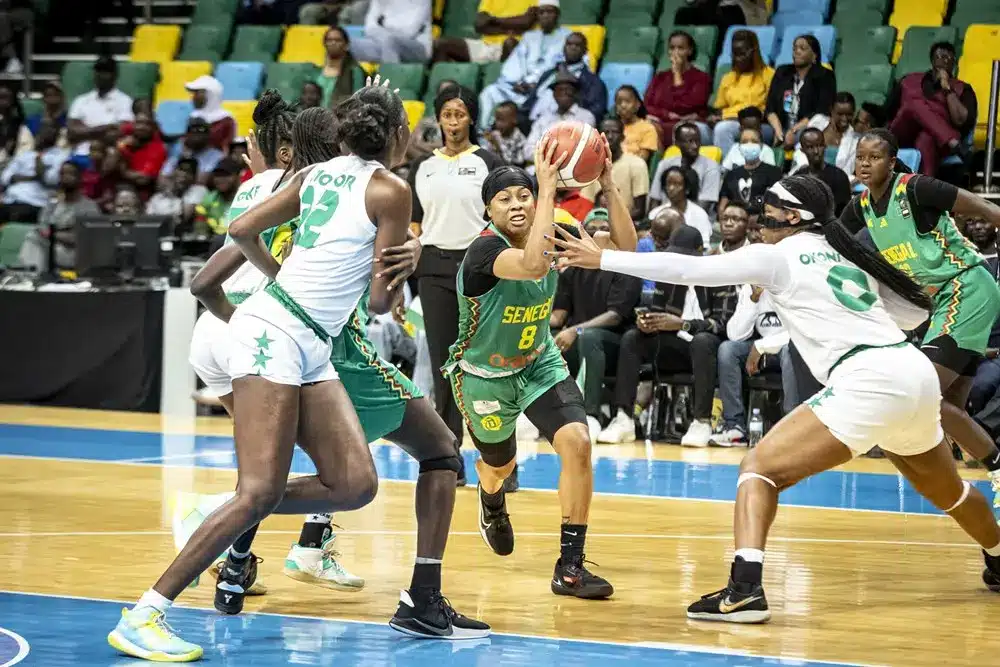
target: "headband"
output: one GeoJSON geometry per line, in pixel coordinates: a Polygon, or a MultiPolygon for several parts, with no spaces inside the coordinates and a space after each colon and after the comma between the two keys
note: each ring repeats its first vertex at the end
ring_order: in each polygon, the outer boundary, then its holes
{"type": "Polygon", "coordinates": [[[488,206],[494,197],[500,192],[510,187],[523,187],[533,190],[533,182],[524,170],[516,167],[504,166],[491,171],[484,181],[481,192],[484,205],[488,206]]]}

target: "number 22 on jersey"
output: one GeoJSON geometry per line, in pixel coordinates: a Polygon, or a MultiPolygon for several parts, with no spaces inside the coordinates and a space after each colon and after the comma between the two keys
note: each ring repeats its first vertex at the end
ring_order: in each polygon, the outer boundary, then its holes
{"type": "Polygon", "coordinates": [[[307,248],[312,248],[319,237],[320,229],[332,219],[339,204],[339,193],[335,190],[326,190],[316,200],[316,188],[312,185],[307,185],[302,194],[302,207],[301,220],[295,243],[298,247],[307,248]]]}

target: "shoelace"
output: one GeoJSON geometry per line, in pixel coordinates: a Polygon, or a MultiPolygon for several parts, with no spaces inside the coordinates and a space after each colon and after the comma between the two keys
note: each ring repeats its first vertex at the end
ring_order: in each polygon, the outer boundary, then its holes
{"type": "Polygon", "coordinates": [[[428,606],[436,606],[440,608],[446,617],[450,620],[455,619],[458,615],[448,599],[443,594],[438,591],[434,591],[430,596],[428,600],[428,606]]]}
{"type": "MultiPolygon", "coordinates": [[[[258,565],[263,562],[264,559],[255,555],[251,553],[243,567],[245,569],[241,571],[246,573],[246,568],[248,568],[251,559],[258,565]]],[[[215,569],[217,574],[221,574],[223,570],[228,559],[224,559],[215,563],[215,569]]]]}
{"type": "Polygon", "coordinates": [[[584,565],[588,564],[588,563],[597,567],[601,567],[598,563],[588,560],[585,556],[581,556],[579,560],[575,560],[570,563],[567,567],[579,570],[586,573],[591,574],[584,565]]]}
{"type": "Polygon", "coordinates": [[[165,638],[169,639],[170,638],[177,637],[177,633],[173,629],[166,620],[165,614],[161,612],[157,612],[157,613],[148,618],[140,627],[144,626],[148,626],[157,631],[165,638]]]}
{"type": "Polygon", "coordinates": [[[341,574],[346,574],[346,570],[341,566],[338,559],[341,557],[342,553],[332,547],[332,541],[327,543],[330,546],[324,546],[323,551],[323,559],[331,561],[332,566],[341,574]]]}

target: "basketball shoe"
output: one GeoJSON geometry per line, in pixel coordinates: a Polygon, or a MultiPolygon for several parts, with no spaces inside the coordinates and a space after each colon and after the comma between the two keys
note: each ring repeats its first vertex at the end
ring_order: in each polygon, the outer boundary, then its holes
{"type": "Polygon", "coordinates": [[[162,662],[188,662],[197,660],[203,656],[203,649],[199,646],[181,639],[166,622],[163,613],[151,607],[142,607],[134,610],[122,609],[122,616],[114,630],[107,637],[108,643],[117,650],[127,655],[151,661],[162,662]]]}
{"type": "Polygon", "coordinates": [[[1000,592],[1000,557],[993,557],[983,551],[986,567],[983,572],[982,577],[984,582],[989,589],[994,592],[1000,592]]]}
{"type": "Polygon", "coordinates": [[[223,613],[231,615],[239,614],[242,610],[247,592],[254,584],[257,574],[257,563],[262,561],[251,552],[240,564],[234,563],[231,557],[226,560],[218,575],[215,592],[214,605],[217,610],[223,613]]]}
{"type": "Polygon", "coordinates": [[[355,592],[362,590],[365,585],[365,580],[348,572],[339,562],[340,553],[333,548],[336,535],[331,533],[320,548],[303,547],[297,544],[292,545],[284,563],[283,573],[294,580],[340,591],[355,592]]]}
{"type": "Polygon", "coordinates": [[[479,502],[479,531],[484,541],[496,555],[505,556],[511,554],[514,548],[514,534],[506,508],[505,491],[501,488],[500,493],[501,501],[499,507],[492,507],[487,505],[481,485],[477,485],[477,491],[479,502]]]}
{"type": "Polygon", "coordinates": [[[566,561],[562,558],[557,560],[551,584],[551,591],[557,595],[572,596],[584,599],[602,599],[612,596],[614,592],[613,586],[605,579],[590,572],[585,566],[585,556],[581,555],[566,561]]]}
{"type": "Polygon", "coordinates": [[[771,615],[762,586],[758,584],[736,582],[730,579],[726,588],[704,596],[688,607],[687,614],[688,618],[700,620],[747,624],[763,623],[769,620],[771,615]]]}
{"type": "Polygon", "coordinates": [[[440,591],[432,590],[425,597],[411,595],[411,591],[403,590],[400,595],[400,602],[396,612],[389,624],[393,629],[412,637],[428,639],[459,640],[480,639],[490,635],[490,626],[485,623],[466,617],[455,610],[440,591]]]}

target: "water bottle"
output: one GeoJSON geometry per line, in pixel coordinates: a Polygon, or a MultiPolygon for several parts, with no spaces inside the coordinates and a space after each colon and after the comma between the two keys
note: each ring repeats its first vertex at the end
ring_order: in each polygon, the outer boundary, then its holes
{"type": "Polygon", "coordinates": [[[752,410],[752,416],[749,423],[749,447],[755,447],[759,442],[763,435],[763,421],[758,407],[752,410]]]}

